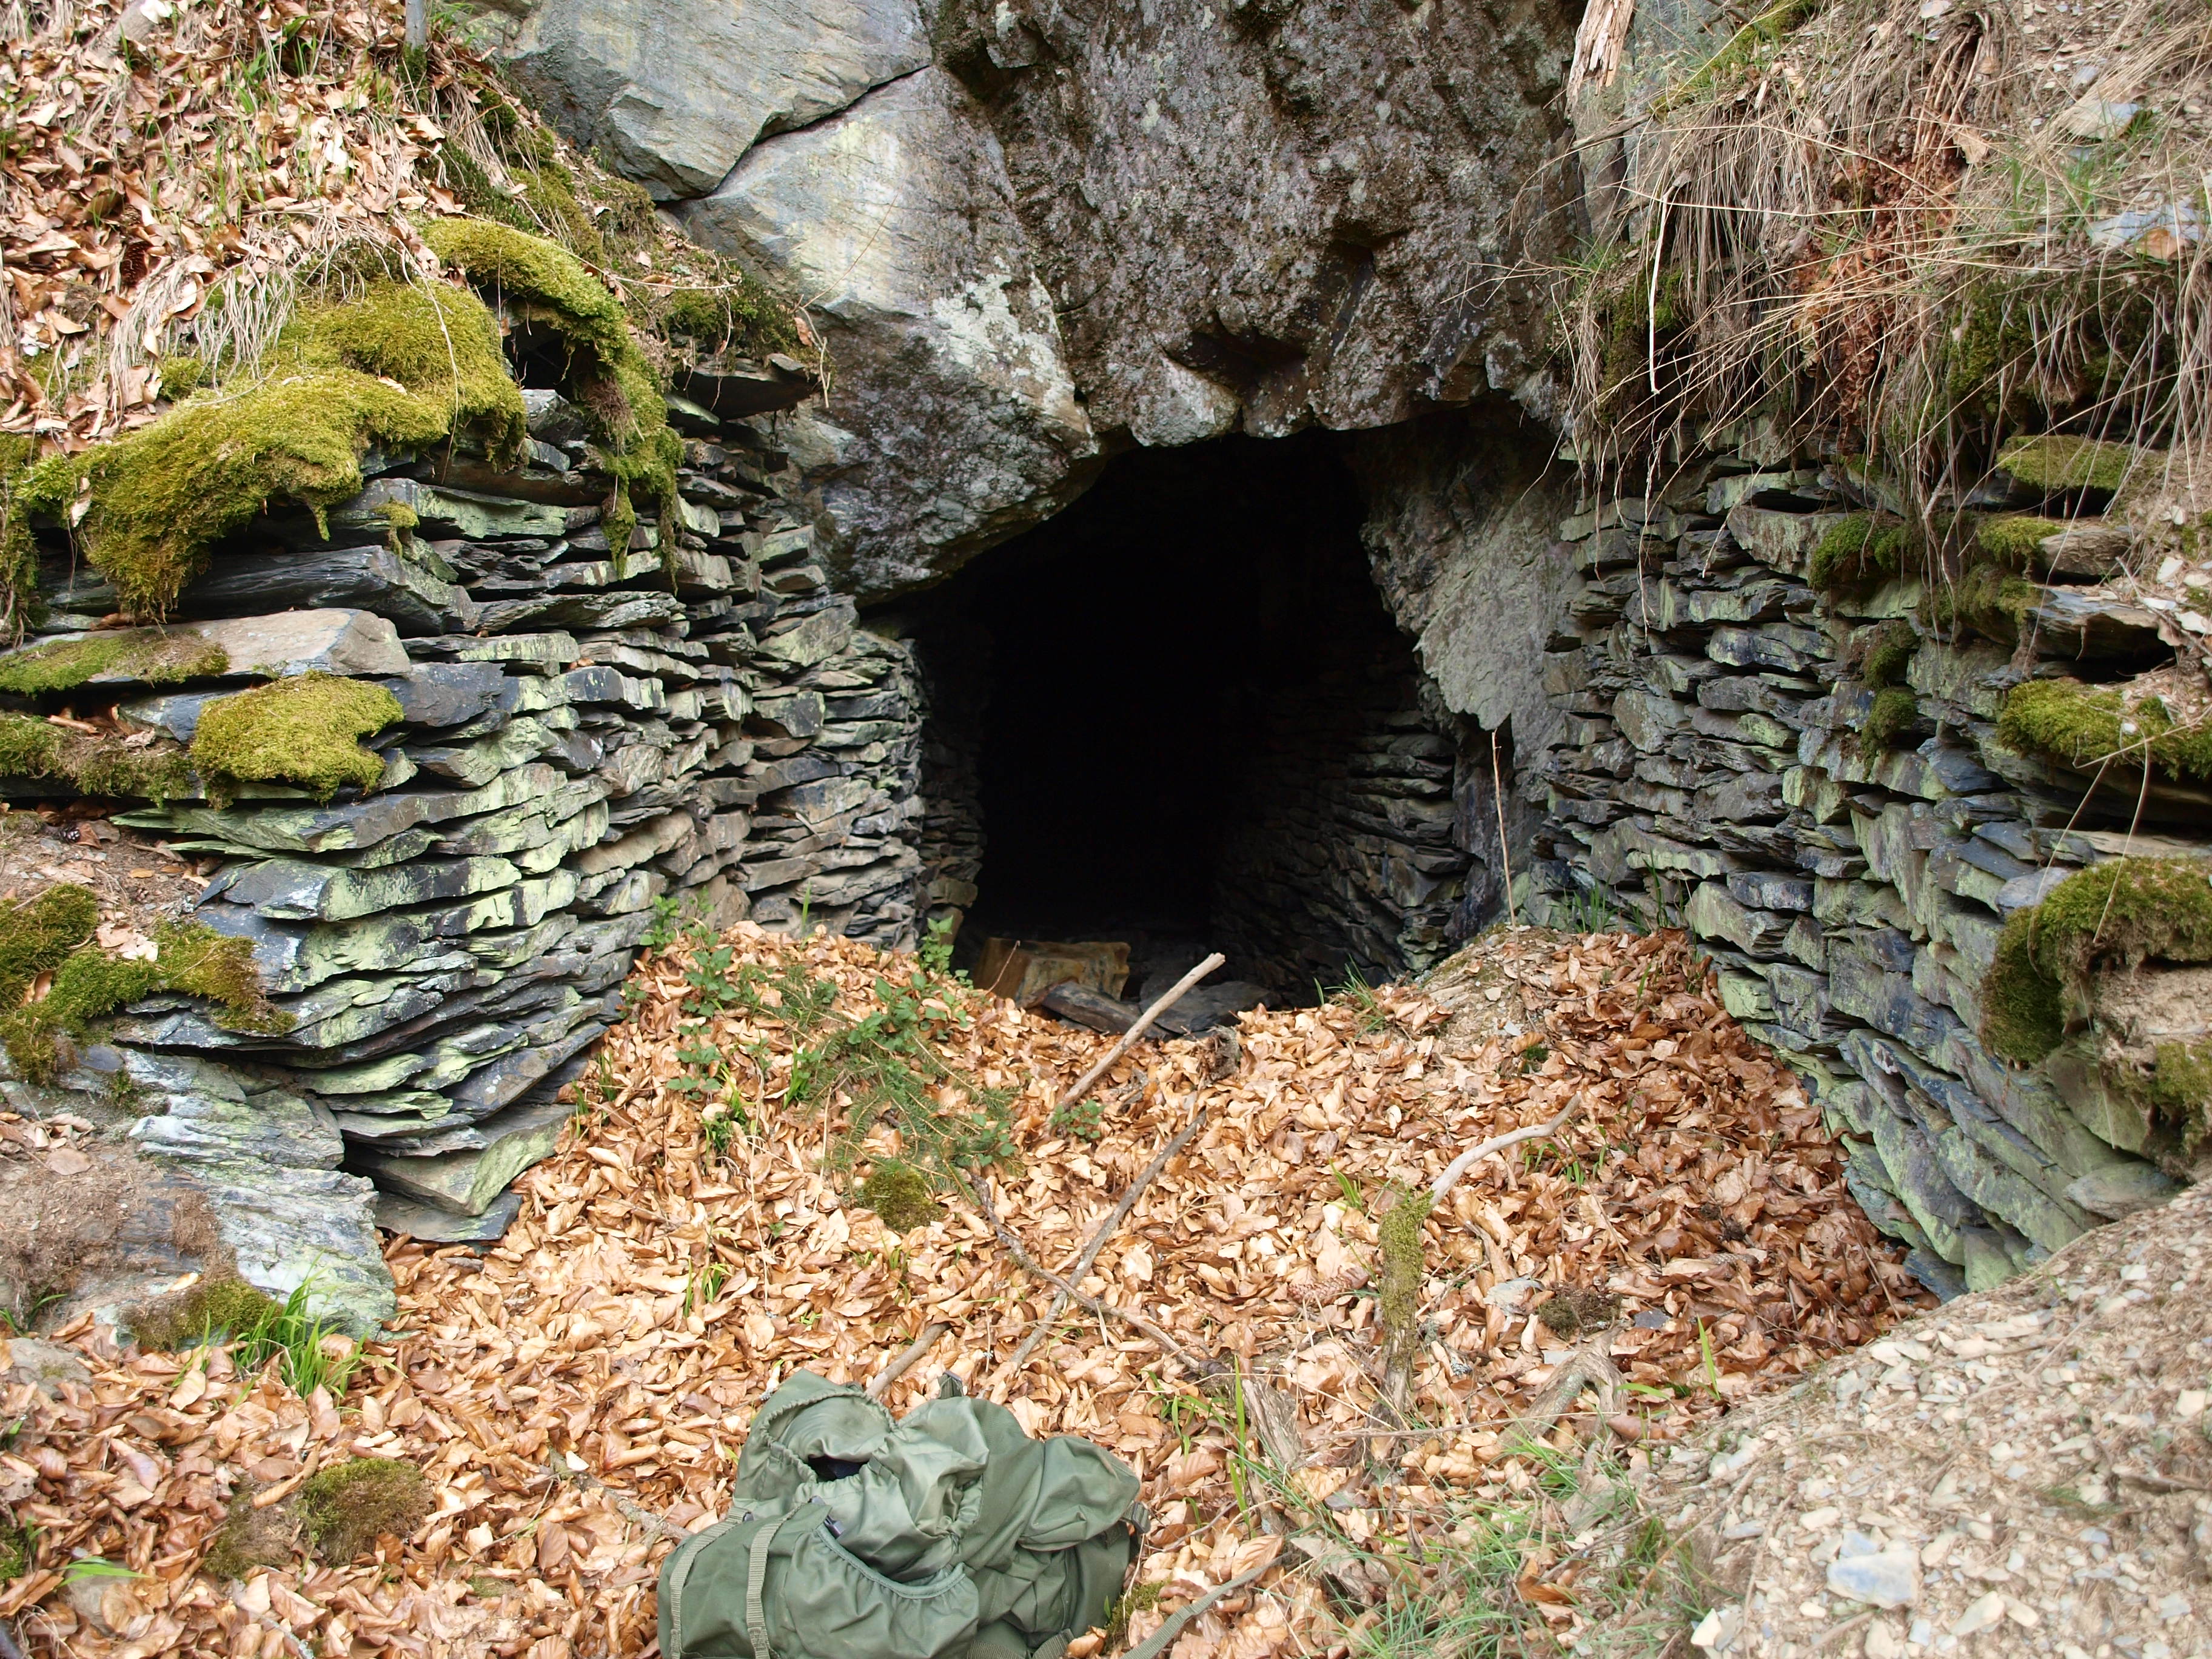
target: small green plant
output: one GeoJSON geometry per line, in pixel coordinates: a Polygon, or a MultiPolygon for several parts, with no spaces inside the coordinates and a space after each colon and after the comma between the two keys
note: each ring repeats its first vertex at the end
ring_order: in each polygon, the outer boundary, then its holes
{"type": "Polygon", "coordinates": [[[684,902],[678,896],[667,895],[652,900],[652,921],[641,941],[647,950],[664,949],[676,942],[682,933],[684,902]]]}
{"type": "Polygon", "coordinates": [[[330,1565],[343,1565],[370,1553],[378,1536],[389,1533],[404,1540],[427,1519],[434,1505],[428,1481],[415,1465],[395,1459],[357,1456],[309,1477],[299,1489],[297,1505],[302,1523],[319,1555],[330,1565]]]}
{"type": "Polygon", "coordinates": [[[134,1581],[144,1577],[140,1573],[98,1556],[86,1556],[74,1559],[63,1567],[62,1578],[64,1587],[79,1583],[116,1581],[134,1581]]]}
{"type": "Polygon", "coordinates": [[[1049,1133],[1066,1135],[1095,1142],[1102,1139],[1104,1132],[1102,1118],[1103,1108],[1097,1097],[1091,1097],[1071,1106],[1056,1107],[1048,1121],[1047,1128],[1049,1133]]]}
{"type": "Polygon", "coordinates": [[[1608,933],[1619,930],[1619,920],[1607,895],[1600,889],[1580,889],[1563,900],[1555,901],[1554,925],[1563,931],[1579,935],[1608,933]]]}
{"type": "Polygon", "coordinates": [[[1327,1000],[1341,1001],[1359,1011],[1361,1034],[1370,1034],[1386,1028],[1391,1017],[1356,963],[1346,963],[1345,980],[1332,992],[1327,994],[1327,1000]]]}
{"type": "Polygon", "coordinates": [[[924,937],[917,951],[918,960],[923,971],[934,977],[951,974],[954,939],[959,926],[959,917],[948,914],[928,921],[924,937]]]}
{"type": "Polygon", "coordinates": [[[303,1399],[322,1387],[334,1401],[343,1395],[348,1379],[361,1361],[358,1345],[310,1311],[312,1279],[294,1289],[282,1304],[238,1279],[205,1279],[180,1297],[141,1310],[131,1319],[133,1335],[143,1349],[170,1351],[229,1343],[240,1368],[253,1371],[276,1359],[285,1384],[303,1399]]]}

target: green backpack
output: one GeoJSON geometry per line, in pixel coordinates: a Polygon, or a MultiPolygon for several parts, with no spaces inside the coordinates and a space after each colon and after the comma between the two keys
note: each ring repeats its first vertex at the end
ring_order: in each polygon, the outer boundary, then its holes
{"type": "Polygon", "coordinates": [[[1079,1437],[1033,1440],[1005,1407],[964,1396],[948,1376],[945,1393],[898,1420],[860,1390],[800,1370],[780,1386],[753,1419],[725,1519],[684,1541],[663,1565],[659,1584],[659,1634],[663,1659],[1056,1659],[1069,1639],[1104,1623],[1133,1559],[1144,1522],[1137,1476],[1125,1464],[1079,1437]]]}

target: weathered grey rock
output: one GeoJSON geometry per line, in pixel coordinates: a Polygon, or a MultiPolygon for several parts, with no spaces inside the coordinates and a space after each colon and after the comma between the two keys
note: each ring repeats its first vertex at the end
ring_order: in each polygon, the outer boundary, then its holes
{"type": "Polygon", "coordinates": [[[407,1235],[427,1243],[442,1244],[462,1243],[485,1245],[497,1242],[511,1225],[520,1207],[521,1197],[510,1190],[499,1195],[481,1214],[465,1217],[391,1193],[380,1194],[376,1201],[377,1226],[388,1232],[407,1235]]]}
{"type": "Polygon", "coordinates": [[[59,1398],[64,1383],[89,1389],[92,1374],[75,1351],[59,1344],[18,1335],[11,1339],[0,1337],[0,1380],[15,1386],[30,1382],[49,1399],[59,1398]]]}
{"type": "Polygon", "coordinates": [[[176,614],[184,617],[210,617],[277,605],[302,608],[359,607],[390,620],[403,635],[472,629],[478,622],[479,607],[465,590],[428,568],[422,560],[380,543],[356,546],[289,549],[218,557],[206,574],[188,586],[179,598],[176,614]]]}
{"type": "Polygon", "coordinates": [[[998,143],[974,100],[945,72],[931,67],[892,82],[819,125],[764,141],[744,158],[717,191],[683,210],[687,228],[702,242],[776,271],[809,299],[839,375],[827,412],[853,439],[836,472],[823,480],[823,498],[845,541],[837,560],[842,588],[867,598],[922,584],[1070,501],[1094,472],[1098,445],[1063,361],[1053,297],[1036,278],[998,143]]]}
{"type": "Polygon", "coordinates": [[[515,79],[580,147],[604,152],[616,167],[664,199],[704,195],[719,185],[745,150],[763,135],[809,125],[848,106],[868,90],[930,63],[929,44],[913,0],[785,0],[743,9],[699,0],[655,0],[642,7],[614,0],[546,0],[520,7],[524,21],[502,52],[515,79]]]}
{"type": "Polygon", "coordinates": [[[2081,1208],[2105,1219],[2118,1219],[2165,1203],[2182,1189],[2179,1183],[2148,1162],[2109,1165],[2076,1178],[2065,1188],[2066,1197],[2081,1208]]]}
{"type": "Polygon", "coordinates": [[[521,1105],[488,1121],[483,1127],[487,1143],[479,1149],[451,1152],[428,1158],[409,1158],[371,1152],[356,1154],[356,1163],[387,1190],[459,1217],[483,1216],[516,1176],[552,1154],[572,1109],[554,1101],[521,1105]]]}

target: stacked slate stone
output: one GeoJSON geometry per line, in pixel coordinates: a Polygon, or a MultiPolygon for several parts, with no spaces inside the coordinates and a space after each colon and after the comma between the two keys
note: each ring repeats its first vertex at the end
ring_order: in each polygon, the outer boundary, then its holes
{"type": "MultiPolygon", "coordinates": [[[[819,925],[894,947],[914,942],[920,908],[920,699],[909,647],[861,630],[816,553],[812,514],[769,413],[726,420],[678,400],[672,416],[688,436],[679,512],[611,549],[600,515],[611,481],[592,471],[578,413],[551,391],[528,392],[529,465],[501,475],[464,457],[371,455],[362,495],[327,514],[327,538],[305,514],[263,518],[185,593],[172,626],[223,646],[233,675],[155,694],[113,685],[122,724],[189,742],[204,707],[258,678],[320,670],[373,682],[395,696],[404,719],[369,740],[386,764],[379,786],[319,804],[298,788],[246,786],[223,806],[189,796],[118,815],[187,854],[221,860],[196,915],[221,932],[249,938],[273,1001],[295,1022],[281,1037],[229,1031],[189,999],[157,999],[129,1010],[94,1058],[167,1097],[256,1103],[259,1113],[228,1111],[228,1142],[163,1117],[135,1132],[149,1152],[223,1171],[216,1206],[248,1278],[282,1287],[313,1271],[328,1301],[366,1325],[391,1304],[368,1216],[434,1237],[488,1237],[513,1214],[512,1180],[551,1151],[568,1109],[555,1096],[620,1010],[620,984],[656,918],[819,925]],[[283,1163],[315,1190],[277,1202],[283,1163]]],[[[100,582],[60,568],[49,587],[52,632],[82,628],[114,604],[100,582]]],[[[52,797],[52,781],[9,780],[17,798],[52,797]]]]}
{"type": "Polygon", "coordinates": [[[2170,657],[2153,617],[2121,593],[2061,584],[2041,589],[2022,652],[1935,624],[1921,582],[1907,576],[1822,593],[1808,584],[1811,554],[1841,519],[1875,505],[1873,488],[1838,469],[1790,466],[1753,447],[1711,459],[1662,499],[1608,499],[1560,525],[1561,547],[1585,579],[1571,610],[1576,632],[1553,640],[1547,685],[1569,708],[1565,736],[1542,763],[1549,800],[1537,876],[1558,919],[1592,919],[1611,906],[1651,925],[1684,925],[1715,959],[1725,1003],[1808,1079],[1834,1128],[1850,1138],[1851,1189],[1879,1227],[1910,1243],[1919,1277],[1942,1293],[1993,1284],[2104,1220],[2157,1200],[2174,1183],[2133,1150],[2142,1139],[2050,1075],[2002,1064],[1980,1043],[1978,991],[2004,921],[2082,865],[2156,847],[2145,835],[2162,831],[2166,848],[2210,854],[2202,793],[2152,778],[2131,844],[2137,780],[2082,805],[2093,779],[2005,747],[1994,723],[2008,691],[2025,678],[2063,674],[2096,679],[2170,657]],[[1863,662],[1884,638],[1908,658],[1909,724],[1883,737],[1863,662]]]}
{"type": "Polygon", "coordinates": [[[1238,738],[1238,826],[1219,849],[1213,915],[1215,932],[1237,975],[1275,989],[1309,994],[1316,980],[1333,985],[1354,971],[1376,982],[1427,969],[1449,952],[1470,866],[1455,804],[1455,745],[1423,711],[1416,680],[1382,667],[1334,670],[1303,692],[1277,696],[1238,738]]]}

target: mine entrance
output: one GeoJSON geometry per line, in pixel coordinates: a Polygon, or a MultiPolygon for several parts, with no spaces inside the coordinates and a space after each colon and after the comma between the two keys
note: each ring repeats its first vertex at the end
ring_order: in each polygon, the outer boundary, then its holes
{"type": "Polygon", "coordinates": [[[1242,438],[1122,455],[1066,512],[973,563],[915,606],[911,621],[932,704],[924,753],[925,848],[938,914],[962,910],[961,960],[975,963],[988,939],[1128,941],[1132,956],[1125,1000],[1158,992],[1210,947],[1229,955],[1228,975],[1266,988],[1279,1006],[1346,977],[1398,974],[1453,932],[1466,861],[1454,823],[1454,739],[1422,710],[1419,668],[1373,585],[1360,539],[1362,503],[1339,435],[1316,431],[1273,442],[1242,438]]]}

